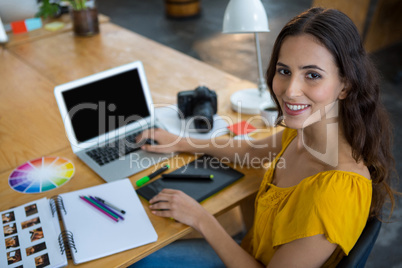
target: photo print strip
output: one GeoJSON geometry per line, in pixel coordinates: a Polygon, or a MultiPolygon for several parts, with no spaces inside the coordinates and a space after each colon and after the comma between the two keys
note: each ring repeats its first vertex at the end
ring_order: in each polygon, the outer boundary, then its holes
{"type": "Polygon", "coordinates": [[[36,268],[40,268],[45,267],[51,264],[50,263],[50,262],[48,254],[44,254],[44,255],[39,256],[35,258],[35,264],[36,268]]]}
{"type": "Polygon", "coordinates": [[[31,234],[30,240],[31,238],[31,242],[33,242],[40,239],[44,238],[44,234],[42,228],[42,227],[35,229],[34,229],[28,232],[31,234]]]}
{"type": "Polygon", "coordinates": [[[20,246],[19,241],[18,236],[12,236],[14,237],[7,238],[5,239],[6,249],[12,248],[16,248],[20,246]]]}
{"type": "Polygon", "coordinates": [[[28,217],[37,213],[38,213],[37,205],[36,204],[32,204],[30,205],[25,207],[26,218],[27,217],[28,217]]]}
{"type": "Polygon", "coordinates": [[[21,254],[20,249],[18,249],[13,251],[7,252],[7,259],[8,265],[19,262],[20,260],[21,262],[21,254]]]}
{"type": "Polygon", "coordinates": [[[12,224],[5,225],[3,226],[4,236],[6,237],[17,233],[17,231],[16,224],[14,223],[10,223],[12,224]]]}
{"type": "Polygon", "coordinates": [[[46,244],[47,243],[43,242],[42,243],[26,248],[26,255],[29,256],[36,253],[41,251],[47,249],[46,244]]]}
{"type": "Polygon", "coordinates": [[[3,224],[5,224],[10,222],[15,221],[15,216],[13,211],[9,212],[2,214],[2,220],[3,224]]]}
{"type": "Polygon", "coordinates": [[[40,221],[39,217],[35,217],[37,218],[33,218],[29,220],[22,222],[21,223],[22,230],[23,229],[30,227],[31,227],[40,223],[40,221]]]}

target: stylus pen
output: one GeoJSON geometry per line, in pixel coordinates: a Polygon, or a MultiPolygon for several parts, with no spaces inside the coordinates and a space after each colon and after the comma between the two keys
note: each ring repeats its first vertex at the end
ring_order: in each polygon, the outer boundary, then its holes
{"type": "Polygon", "coordinates": [[[117,217],[123,220],[124,220],[124,218],[111,208],[106,205],[95,198],[91,196],[88,197],[102,207],[113,216],[117,217]]]}
{"type": "Polygon", "coordinates": [[[123,214],[127,213],[123,210],[119,208],[104,200],[99,197],[95,197],[97,200],[109,207],[123,214]]]}
{"type": "Polygon", "coordinates": [[[118,218],[116,218],[107,212],[102,209],[93,202],[91,202],[91,201],[88,197],[80,196],[79,196],[81,199],[93,207],[107,216],[116,222],[118,222],[118,218]]]}
{"type": "Polygon", "coordinates": [[[174,179],[195,180],[212,180],[214,176],[215,175],[209,174],[163,174],[162,177],[164,179],[174,179]]]}
{"type": "Polygon", "coordinates": [[[136,185],[139,187],[143,185],[149,181],[150,180],[162,173],[169,169],[171,167],[168,165],[166,165],[151,174],[140,179],[136,182],[136,185]]]}

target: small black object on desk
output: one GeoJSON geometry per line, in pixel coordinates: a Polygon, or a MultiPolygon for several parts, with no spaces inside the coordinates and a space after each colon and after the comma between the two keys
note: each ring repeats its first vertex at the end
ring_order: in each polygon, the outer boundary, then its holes
{"type": "Polygon", "coordinates": [[[212,180],[214,176],[215,175],[209,174],[163,174],[162,177],[163,179],[182,180],[212,180]]]}
{"type": "Polygon", "coordinates": [[[151,145],[155,145],[159,144],[155,141],[156,140],[150,139],[149,138],[145,140],[145,144],[151,145]]]}

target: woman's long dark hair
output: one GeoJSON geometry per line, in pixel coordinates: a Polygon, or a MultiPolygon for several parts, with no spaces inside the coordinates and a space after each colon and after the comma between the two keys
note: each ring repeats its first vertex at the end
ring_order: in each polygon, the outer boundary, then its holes
{"type": "Polygon", "coordinates": [[[392,131],[387,112],[380,100],[379,76],[377,71],[363,47],[359,32],[349,17],[337,10],[314,7],[293,18],[281,31],[275,43],[266,76],[269,89],[279,110],[279,118],[283,115],[273,91],[272,85],[280,50],[285,37],[306,34],[311,35],[329,50],[332,55],[339,70],[339,75],[347,86],[347,97],[339,101],[341,125],[345,136],[352,149],[353,158],[357,161],[363,161],[368,168],[372,179],[373,192],[370,216],[380,216],[381,210],[387,196],[389,196],[393,208],[395,203],[393,191],[390,186],[395,162],[391,152],[392,148],[392,131]]]}

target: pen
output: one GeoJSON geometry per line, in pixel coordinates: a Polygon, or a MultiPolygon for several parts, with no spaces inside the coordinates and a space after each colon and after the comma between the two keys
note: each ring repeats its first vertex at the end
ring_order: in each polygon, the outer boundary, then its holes
{"type": "Polygon", "coordinates": [[[106,205],[94,198],[95,197],[89,196],[89,198],[105,209],[108,213],[115,217],[117,217],[123,220],[124,220],[124,218],[112,209],[106,205]]]}
{"type": "Polygon", "coordinates": [[[170,166],[169,165],[165,165],[165,166],[152,173],[151,174],[140,179],[136,182],[136,185],[139,187],[143,185],[149,181],[150,180],[169,169],[170,166]]]}
{"type": "Polygon", "coordinates": [[[215,175],[209,174],[163,174],[162,177],[164,179],[184,179],[193,180],[191,179],[198,180],[212,180],[214,176],[215,175]]]}
{"type": "Polygon", "coordinates": [[[108,202],[107,202],[99,197],[95,197],[97,200],[109,207],[123,214],[127,213],[123,210],[115,206],[108,202]]]}
{"type": "Polygon", "coordinates": [[[107,216],[117,222],[118,222],[118,218],[116,218],[99,207],[93,202],[88,198],[83,196],[79,196],[81,199],[93,207],[107,216]]]}

